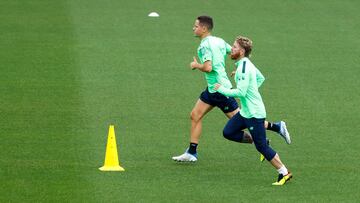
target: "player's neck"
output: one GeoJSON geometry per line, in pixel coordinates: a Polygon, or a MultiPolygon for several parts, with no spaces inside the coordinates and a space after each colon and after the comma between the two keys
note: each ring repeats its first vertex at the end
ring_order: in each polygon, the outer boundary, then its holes
{"type": "Polygon", "coordinates": [[[211,33],[209,32],[207,32],[202,35],[200,37],[201,40],[211,35],[211,33]]]}
{"type": "Polygon", "coordinates": [[[235,63],[239,62],[240,61],[246,57],[244,56],[239,56],[236,60],[235,58],[235,63]]]}

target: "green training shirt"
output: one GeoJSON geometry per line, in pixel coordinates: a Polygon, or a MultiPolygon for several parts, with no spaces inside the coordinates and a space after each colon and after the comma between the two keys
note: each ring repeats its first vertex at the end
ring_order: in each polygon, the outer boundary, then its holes
{"type": "Polygon", "coordinates": [[[206,79],[209,92],[212,93],[217,92],[213,90],[215,84],[218,83],[227,88],[231,88],[232,84],[227,76],[225,68],[225,60],[227,53],[231,53],[231,46],[222,39],[217,37],[212,36],[208,36],[202,40],[197,50],[198,56],[200,60],[201,64],[209,60],[211,61],[212,65],[212,72],[205,72],[205,79],[206,79]]]}
{"type": "Polygon", "coordinates": [[[257,88],[262,84],[265,79],[261,73],[247,57],[244,57],[236,63],[237,70],[235,76],[236,85],[236,89],[230,89],[226,87],[222,86],[218,89],[218,93],[219,92],[226,96],[232,97],[236,97],[240,98],[241,107],[240,112],[241,115],[246,118],[256,118],[260,119],[262,118],[266,118],[266,112],[265,107],[260,94],[257,88]]]}

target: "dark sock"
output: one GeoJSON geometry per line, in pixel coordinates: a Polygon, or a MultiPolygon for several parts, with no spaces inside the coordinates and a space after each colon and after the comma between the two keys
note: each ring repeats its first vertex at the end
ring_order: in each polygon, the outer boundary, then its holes
{"type": "Polygon", "coordinates": [[[193,155],[197,153],[196,151],[198,144],[194,143],[190,143],[189,150],[188,148],[188,153],[193,154],[193,155]]]}
{"type": "Polygon", "coordinates": [[[267,129],[278,133],[280,132],[280,125],[274,123],[268,122],[268,125],[267,129]]]}

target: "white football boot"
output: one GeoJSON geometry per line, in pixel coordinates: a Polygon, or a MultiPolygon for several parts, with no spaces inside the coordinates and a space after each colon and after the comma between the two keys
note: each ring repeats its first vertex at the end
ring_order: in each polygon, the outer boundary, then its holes
{"type": "Polygon", "coordinates": [[[173,157],[171,158],[175,161],[182,162],[196,162],[197,160],[197,154],[193,155],[187,152],[189,151],[187,150],[186,149],[185,153],[184,153],[181,155],[173,157]]]}
{"type": "Polygon", "coordinates": [[[276,123],[280,125],[280,133],[279,131],[280,136],[284,138],[287,144],[291,144],[291,140],[290,135],[287,129],[286,124],[284,121],[280,121],[279,123],[276,123]]]}

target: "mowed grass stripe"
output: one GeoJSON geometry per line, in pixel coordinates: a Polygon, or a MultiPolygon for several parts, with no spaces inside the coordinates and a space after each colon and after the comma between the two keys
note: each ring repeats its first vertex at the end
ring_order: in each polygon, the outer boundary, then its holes
{"type": "Polygon", "coordinates": [[[67,6],[64,2],[36,1],[27,2],[13,1],[1,1],[1,12],[2,20],[0,24],[2,32],[1,39],[1,73],[0,77],[1,111],[1,175],[2,183],[0,200],[5,201],[38,201],[71,200],[77,197],[79,188],[86,188],[86,183],[82,182],[79,168],[82,164],[77,155],[81,146],[76,137],[81,131],[81,104],[77,74],[73,52],[73,30],[67,6]]]}
{"type": "MultiPolygon", "coordinates": [[[[356,9],[359,4],[353,1],[333,2],[322,1],[312,2],[308,1],[294,2],[280,1],[267,4],[256,2],[226,0],[221,2],[165,1],[107,1],[68,1],[64,3],[42,2],[22,3],[3,0],[0,15],[7,18],[0,25],[7,33],[1,35],[1,43],[8,51],[1,51],[1,76],[1,165],[1,180],[5,180],[1,190],[1,200],[28,201],[60,201],[189,202],[328,201],[356,201],[359,159],[356,155],[359,141],[355,126],[358,119],[356,76],[358,72],[358,34],[356,9]],[[277,175],[268,163],[259,163],[257,153],[253,146],[233,143],[222,138],[221,131],[227,119],[218,109],[210,113],[204,121],[204,130],[199,150],[199,163],[184,165],[172,162],[169,157],[182,153],[188,145],[189,113],[200,92],[205,88],[203,73],[189,70],[188,66],[199,42],[190,32],[195,16],[204,13],[215,16],[214,34],[225,38],[230,44],[236,35],[243,34],[253,38],[255,45],[252,59],[265,75],[266,81],[261,89],[270,120],[285,119],[293,136],[293,144],[289,146],[273,133],[268,133],[274,147],[294,174],[294,179],[284,187],[270,187],[277,175]],[[127,170],[123,173],[104,173],[97,170],[103,163],[108,124],[115,124],[121,164],[127,170]],[[344,60],[332,58],[332,50],[339,50],[344,60]],[[157,11],[161,18],[147,18],[149,11],[157,11]],[[348,80],[336,82],[342,75],[348,80]],[[231,13],[240,10],[234,17],[231,13]],[[46,69],[48,65],[57,69],[46,69]]],[[[228,71],[232,70],[233,61],[228,60],[228,71]]]]}

